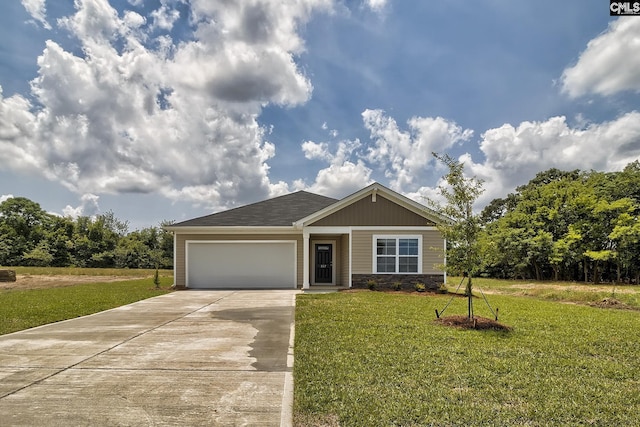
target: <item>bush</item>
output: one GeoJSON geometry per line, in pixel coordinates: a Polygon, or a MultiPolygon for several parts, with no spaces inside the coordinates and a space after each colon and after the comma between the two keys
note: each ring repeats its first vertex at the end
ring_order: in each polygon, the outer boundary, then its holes
{"type": "Polygon", "coordinates": [[[415,290],[418,292],[423,292],[427,289],[426,288],[425,284],[421,283],[422,282],[417,282],[415,285],[415,290]]]}
{"type": "Polygon", "coordinates": [[[394,282],[391,286],[391,288],[395,291],[400,291],[402,288],[402,283],[400,282],[394,282]]]}
{"type": "Polygon", "coordinates": [[[367,283],[368,288],[373,291],[377,289],[377,282],[374,280],[368,280],[367,283]]]}

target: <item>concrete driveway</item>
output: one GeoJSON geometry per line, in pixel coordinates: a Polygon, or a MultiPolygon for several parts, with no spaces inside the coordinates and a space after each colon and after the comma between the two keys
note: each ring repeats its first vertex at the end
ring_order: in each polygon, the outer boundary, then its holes
{"type": "Polygon", "coordinates": [[[48,325],[0,337],[0,425],[33,426],[55,426],[226,425],[277,426],[290,424],[292,397],[292,329],[296,291],[179,291],[89,316],[48,325]]]}

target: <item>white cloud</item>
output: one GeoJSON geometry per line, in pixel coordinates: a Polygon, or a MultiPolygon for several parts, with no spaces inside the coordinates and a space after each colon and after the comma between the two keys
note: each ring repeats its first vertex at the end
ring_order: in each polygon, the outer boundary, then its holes
{"type": "Polygon", "coordinates": [[[364,0],[364,5],[370,9],[378,13],[383,11],[387,5],[388,1],[386,0],[364,0]]]}
{"type": "Polygon", "coordinates": [[[352,141],[348,140],[338,142],[336,152],[331,152],[329,143],[324,142],[318,143],[311,141],[304,142],[301,146],[306,158],[326,161],[330,165],[319,171],[312,185],[306,186],[302,181],[294,182],[294,189],[306,189],[313,192],[336,198],[341,198],[358,190],[372,182],[371,176],[372,170],[366,165],[362,159],[355,160],[359,155],[356,151],[362,146],[358,139],[352,141]]]}
{"type": "Polygon", "coordinates": [[[486,203],[497,197],[503,197],[520,185],[524,184],[534,177],[536,173],[553,168],[564,170],[580,169],[585,170],[614,171],[621,170],[627,164],[640,158],[640,112],[630,112],[613,121],[597,124],[592,124],[583,129],[570,128],[563,117],[554,117],[542,122],[524,122],[516,127],[506,124],[498,128],[488,130],[482,136],[480,147],[485,157],[484,163],[474,163],[469,154],[462,158],[470,173],[484,180],[486,192],[481,201],[486,203]]]}
{"type": "MultiPolygon", "coordinates": [[[[458,158],[465,166],[465,174],[484,180],[484,194],[479,198],[476,208],[480,208],[495,198],[504,197],[518,186],[526,183],[539,172],[554,168],[565,170],[579,169],[584,170],[617,171],[640,157],[640,112],[630,112],[612,121],[596,124],[582,123],[582,128],[571,128],[564,117],[553,117],[543,122],[523,122],[516,126],[508,124],[487,131],[481,136],[480,149],[484,157],[483,161],[474,161],[470,154],[466,153],[458,158]]],[[[468,130],[464,131],[445,119],[412,119],[408,122],[412,132],[401,131],[393,118],[387,117],[379,110],[367,110],[363,115],[366,127],[370,130],[376,145],[369,149],[366,159],[374,164],[387,165],[386,175],[391,181],[392,188],[421,203],[431,200],[443,202],[436,187],[443,184],[442,179],[433,186],[416,186],[414,180],[416,173],[430,165],[440,168],[439,164],[431,163],[431,151],[443,152],[457,141],[468,139],[472,132],[468,130]]]]}
{"type": "Polygon", "coordinates": [[[131,11],[126,11],[123,18],[124,24],[128,27],[133,29],[138,28],[146,24],[146,18],[139,14],[135,12],[131,11]]]}
{"type": "Polygon", "coordinates": [[[279,2],[250,1],[225,3],[195,0],[190,3],[193,33],[189,41],[173,41],[167,33],[155,38],[152,26],[167,29],[177,20],[176,2],[164,2],[154,15],[144,16],[132,11],[119,15],[106,0],[76,0],[76,13],[57,22],[80,43],[81,56],[66,50],[54,40],[49,40],[38,62],[38,77],[31,82],[31,97],[15,95],[4,99],[0,87],[0,157],[14,159],[11,167],[17,170],[41,174],[80,194],[139,192],[156,192],[170,198],[199,203],[211,209],[218,209],[255,200],[285,191],[286,183],[270,183],[268,160],[275,155],[275,146],[264,139],[267,129],[260,126],[257,119],[266,104],[290,106],[306,102],[312,93],[311,83],[295,63],[294,56],[304,51],[304,44],[297,31],[316,10],[329,11],[333,3],[329,0],[295,0],[279,2]]]}
{"type": "Polygon", "coordinates": [[[607,31],[590,41],[575,65],[564,70],[562,77],[562,90],[573,98],[589,94],[597,94],[607,96],[623,91],[630,90],[640,92],[640,28],[640,19],[633,17],[621,17],[611,23],[607,31]]]}
{"type": "Polygon", "coordinates": [[[301,147],[306,158],[311,160],[316,159],[325,160],[330,162],[333,157],[329,150],[329,146],[327,142],[316,143],[312,141],[306,141],[302,143],[301,147]]]}
{"type": "Polygon", "coordinates": [[[13,198],[15,197],[11,194],[7,194],[9,195],[0,195],[0,203],[1,203],[9,199],[13,198]]]}
{"type": "Polygon", "coordinates": [[[75,208],[69,205],[63,208],[63,216],[75,219],[81,216],[87,216],[91,217],[97,215],[99,211],[99,196],[92,194],[85,194],[80,197],[81,204],[75,208]]]}
{"type": "Polygon", "coordinates": [[[46,18],[46,0],[21,0],[22,5],[26,10],[32,17],[34,21],[39,23],[46,29],[51,29],[51,25],[49,24],[46,18]]]}
{"type": "Polygon", "coordinates": [[[371,138],[375,143],[375,147],[370,147],[367,156],[368,161],[383,168],[386,177],[390,179],[390,187],[399,192],[408,192],[416,189],[417,179],[424,175],[428,166],[433,163],[432,152],[441,152],[452,147],[456,143],[469,140],[474,133],[470,130],[464,130],[456,124],[440,117],[432,118],[413,117],[408,121],[409,131],[401,130],[394,119],[385,115],[383,110],[365,110],[362,114],[365,128],[369,130],[371,138]]]}
{"type": "Polygon", "coordinates": [[[309,191],[320,194],[339,199],[359,190],[373,182],[371,178],[371,169],[366,166],[360,159],[356,162],[346,161],[342,163],[332,164],[328,167],[319,171],[315,180],[314,184],[309,187],[309,191]]]}
{"type": "Polygon", "coordinates": [[[180,15],[179,11],[171,8],[171,7],[165,4],[162,4],[161,7],[151,13],[151,17],[153,21],[153,28],[159,28],[163,30],[170,31],[177,20],[179,19],[180,15]]]}

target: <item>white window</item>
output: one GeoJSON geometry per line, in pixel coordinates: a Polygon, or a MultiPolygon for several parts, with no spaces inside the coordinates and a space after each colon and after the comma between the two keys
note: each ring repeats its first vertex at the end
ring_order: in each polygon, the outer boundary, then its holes
{"type": "Polygon", "coordinates": [[[422,236],[397,236],[373,235],[373,251],[374,257],[373,261],[374,273],[395,273],[402,274],[421,273],[422,269],[422,236]]]}

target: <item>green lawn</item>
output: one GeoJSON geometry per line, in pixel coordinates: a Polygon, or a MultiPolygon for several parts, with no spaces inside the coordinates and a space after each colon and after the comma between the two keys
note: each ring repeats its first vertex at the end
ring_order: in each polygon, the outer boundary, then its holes
{"type": "MultiPolygon", "coordinates": [[[[173,277],[160,277],[161,290],[156,290],[151,277],[146,278],[106,283],[94,283],[47,289],[19,290],[14,289],[10,290],[0,291],[0,335],[49,323],[94,313],[123,305],[169,292],[167,288],[173,283],[173,277]]],[[[95,275],[114,274],[97,272],[93,269],[95,275]]],[[[21,272],[18,274],[34,274],[21,272]]],[[[152,274],[147,271],[146,275],[152,274]]]]}
{"type": "MultiPolygon", "coordinates": [[[[0,267],[0,269],[7,269],[14,270],[19,275],[57,275],[108,276],[143,277],[153,276],[155,270],[151,269],[131,269],[109,268],[91,268],[69,267],[31,267],[15,266],[13,267],[0,267]]],[[[161,276],[166,277],[173,276],[173,270],[158,270],[161,276]]]]}
{"type": "MultiPolygon", "coordinates": [[[[435,309],[441,310],[449,297],[445,295],[420,296],[366,291],[355,293],[311,294],[301,295],[297,298],[294,378],[294,419],[297,426],[330,425],[355,426],[455,426],[640,425],[640,311],[602,309],[586,306],[504,295],[489,295],[492,305],[500,308],[501,322],[514,328],[511,332],[458,330],[434,324],[435,309]]],[[[457,297],[445,314],[466,314],[466,300],[457,297]]],[[[478,297],[475,303],[477,316],[492,317],[478,297]]]]}

